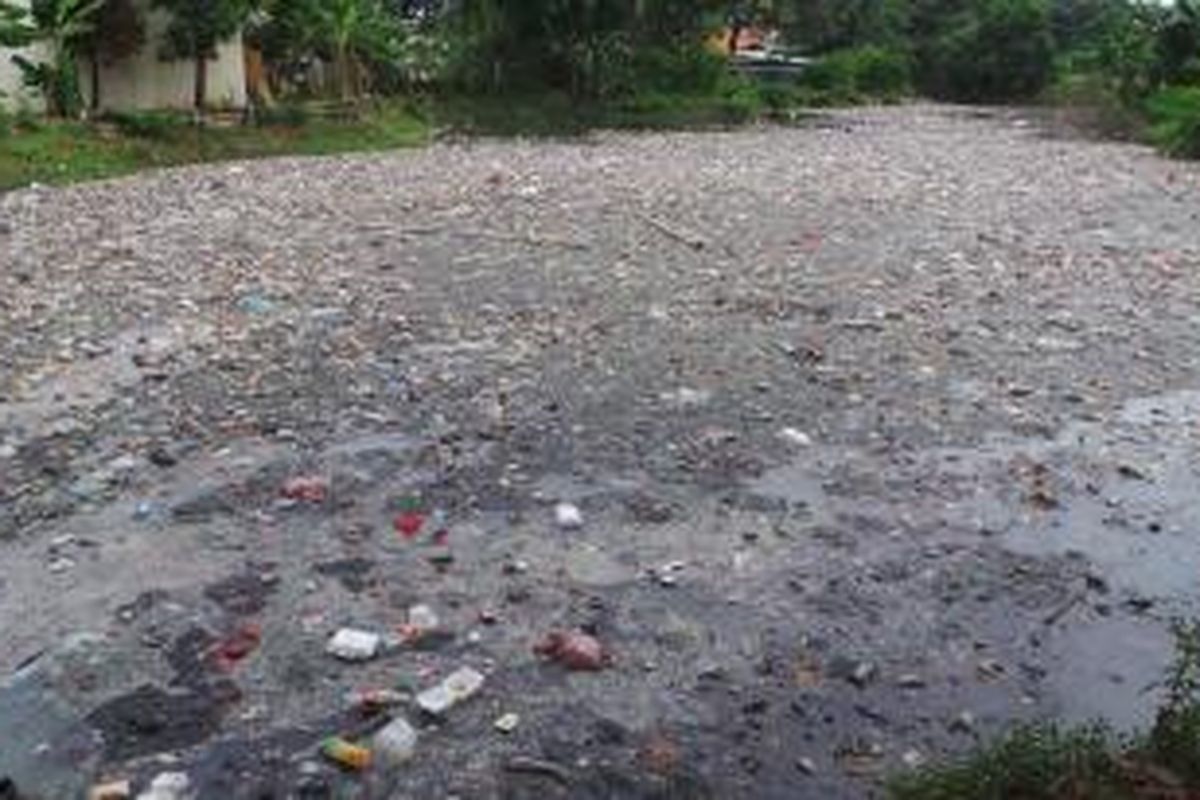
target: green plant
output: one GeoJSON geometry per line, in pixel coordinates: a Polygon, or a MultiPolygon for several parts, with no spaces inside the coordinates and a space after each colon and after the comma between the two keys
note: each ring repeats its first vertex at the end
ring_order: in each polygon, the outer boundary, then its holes
{"type": "MultiPolygon", "coordinates": [[[[1173,627],[1176,644],[1176,657],[1168,669],[1165,683],[1166,699],[1158,711],[1144,753],[1146,759],[1170,771],[1177,780],[1190,787],[1200,787],[1200,620],[1187,623],[1178,620],[1173,627]]],[[[1195,103],[1192,108],[1192,153],[1200,157],[1200,88],[1193,89],[1195,103]]]]}
{"type": "Polygon", "coordinates": [[[1186,158],[1200,158],[1200,87],[1175,87],[1161,91],[1149,99],[1147,106],[1152,123],[1151,138],[1165,152],[1174,156],[1186,158]]]}
{"type": "Polygon", "coordinates": [[[177,134],[187,121],[178,114],[169,112],[112,112],[105,117],[113,124],[121,134],[134,138],[157,140],[165,140],[177,134]]]}
{"type": "Polygon", "coordinates": [[[1101,726],[1070,730],[1051,725],[1020,727],[1001,740],[954,764],[923,769],[894,780],[889,789],[892,800],[1060,800],[1071,797],[1105,800],[1118,797],[1122,779],[1110,754],[1110,732],[1101,726]]]}
{"type": "Polygon", "coordinates": [[[971,0],[964,9],[935,22],[932,34],[917,41],[915,54],[919,87],[935,97],[968,102],[994,102],[1033,97],[1048,84],[1053,74],[1054,44],[1047,0],[971,0]]]}

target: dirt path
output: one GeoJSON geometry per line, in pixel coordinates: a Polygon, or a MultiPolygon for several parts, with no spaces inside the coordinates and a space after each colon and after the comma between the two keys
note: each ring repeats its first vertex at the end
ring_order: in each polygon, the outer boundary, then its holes
{"type": "Polygon", "coordinates": [[[1136,723],[1168,650],[1167,619],[1196,612],[1200,513],[1200,171],[1135,148],[1050,138],[1018,115],[909,107],[837,115],[805,128],[698,134],[605,135],[580,143],[472,143],[401,154],[187,169],[64,190],[33,189],[0,197],[0,665],[0,770],[32,796],[69,797],[102,775],[145,782],[163,770],[186,772],[197,798],[822,798],[867,796],[886,772],[969,745],[1015,719],[1048,714],[1136,723]],[[415,758],[401,769],[341,775],[315,752],[322,737],[367,726],[347,697],[362,689],[423,690],[464,664],[487,676],[481,692],[433,720],[406,699],[394,710],[422,730],[415,758]],[[344,625],[404,639],[412,605],[434,610],[439,628],[357,665],[326,654],[329,636],[344,625]],[[587,630],[613,655],[601,672],[570,672],[532,652],[549,630],[587,630]],[[582,526],[556,524],[559,504],[577,506],[582,526]],[[509,712],[520,716],[511,733],[494,727],[509,712]]]}

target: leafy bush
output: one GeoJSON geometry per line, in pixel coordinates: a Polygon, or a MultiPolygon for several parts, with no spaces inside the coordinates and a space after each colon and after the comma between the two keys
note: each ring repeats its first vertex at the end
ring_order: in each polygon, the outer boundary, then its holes
{"type": "Polygon", "coordinates": [[[1200,87],[1174,87],[1155,94],[1147,103],[1152,123],[1151,138],[1162,150],[1170,155],[1187,158],[1200,158],[1200,87]]]}
{"type": "Polygon", "coordinates": [[[176,113],[160,111],[150,112],[112,112],[105,116],[122,134],[128,137],[155,140],[166,140],[177,134],[180,129],[188,124],[188,120],[176,113]]]}
{"type": "Polygon", "coordinates": [[[726,79],[726,64],[723,58],[698,45],[685,44],[676,46],[645,48],[632,53],[632,65],[636,91],[648,89],[657,92],[688,93],[705,93],[717,91],[726,79]]]}
{"type": "Polygon", "coordinates": [[[990,102],[1029,98],[1041,91],[1053,76],[1054,45],[1047,0],[976,0],[971,10],[951,16],[934,36],[918,43],[916,55],[918,82],[921,89],[935,97],[965,102],[990,102]]]}
{"type": "Polygon", "coordinates": [[[806,105],[830,106],[854,103],[864,99],[887,100],[898,99],[911,91],[911,69],[908,57],[895,50],[874,46],[832,51],[808,67],[797,80],[797,91],[793,95],[806,105]]]}
{"type": "Polygon", "coordinates": [[[301,103],[291,102],[275,106],[265,107],[257,111],[255,122],[260,126],[267,127],[271,126],[293,128],[300,128],[307,124],[311,118],[310,110],[301,103]]]}
{"type": "MultiPolygon", "coordinates": [[[[1066,786],[1095,788],[1119,779],[1109,751],[1109,732],[1101,727],[1067,730],[1048,725],[1021,727],[1002,740],[958,763],[949,766],[922,770],[896,780],[890,788],[891,797],[898,800],[1057,800],[1069,795],[1061,791],[1066,786]]],[[[1074,796],[1100,799],[1115,797],[1108,793],[1091,794],[1086,791],[1074,796]]]]}

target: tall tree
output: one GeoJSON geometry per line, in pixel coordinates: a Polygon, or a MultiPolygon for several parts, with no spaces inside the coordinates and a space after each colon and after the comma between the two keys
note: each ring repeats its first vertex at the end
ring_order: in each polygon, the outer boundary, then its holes
{"type": "Polygon", "coordinates": [[[87,53],[90,69],[90,103],[93,111],[98,111],[102,104],[101,70],[104,65],[112,64],[134,55],[141,49],[145,40],[145,29],[143,15],[134,0],[105,0],[96,16],[93,28],[85,38],[83,48],[87,53]]]}
{"type": "Polygon", "coordinates": [[[252,0],[153,0],[153,6],[170,11],[163,56],[169,59],[190,59],[194,65],[194,107],[198,122],[203,119],[207,103],[208,85],[208,62],[217,57],[218,46],[239,32],[253,9],[252,0]]]}

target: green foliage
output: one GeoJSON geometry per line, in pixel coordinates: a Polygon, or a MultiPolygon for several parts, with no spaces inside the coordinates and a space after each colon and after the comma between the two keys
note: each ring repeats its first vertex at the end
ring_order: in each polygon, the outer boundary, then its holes
{"type": "Polygon", "coordinates": [[[161,54],[165,59],[178,60],[190,59],[195,63],[194,106],[198,115],[203,114],[206,102],[207,84],[207,62],[216,57],[218,45],[239,32],[253,9],[253,0],[152,0],[152,6],[166,10],[170,13],[161,54]]]}
{"type": "Polygon", "coordinates": [[[924,769],[896,779],[890,787],[890,796],[895,800],[1057,800],[1071,796],[1102,800],[1127,796],[1117,792],[1122,782],[1110,754],[1110,733],[1101,726],[1068,731],[1053,725],[1019,727],[1000,741],[980,750],[955,764],[924,769]],[[1064,791],[1068,786],[1084,789],[1073,795],[1064,791]]]}
{"type": "Polygon", "coordinates": [[[289,0],[273,4],[268,20],[257,33],[259,37],[291,59],[321,58],[333,65],[338,95],[344,100],[359,97],[365,92],[376,65],[391,63],[401,57],[404,33],[396,16],[389,11],[381,0],[289,0]]]}
{"type": "Polygon", "coordinates": [[[867,46],[831,52],[825,55],[804,72],[797,81],[799,92],[798,99],[807,105],[822,106],[836,106],[868,100],[894,101],[910,93],[912,88],[910,61],[903,53],[877,46],[867,46]]]}
{"type": "Polygon", "coordinates": [[[148,111],[146,112],[112,112],[106,115],[106,120],[115,126],[122,135],[133,138],[157,140],[163,141],[180,134],[188,121],[177,113],[166,111],[148,111]]]}
{"type": "Polygon", "coordinates": [[[931,37],[917,43],[918,83],[921,89],[935,97],[968,102],[997,102],[1033,97],[1050,82],[1053,72],[1054,48],[1048,4],[1043,0],[973,0],[966,9],[949,17],[931,37]]]}
{"type": "Polygon", "coordinates": [[[162,55],[168,59],[212,59],[216,57],[218,45],[237,33],[253,8],[248,0],[153,0],[153,6],[170,12],[162,55]]]}
{"type": "Polygon", "coordinates": [[[300,127],[274,125],[201,128],[183,125],[183,117],[166,115],[117,115],[116,129],[56,121],[14,120],[15,135],[0,138],[0,190],[33,183],[66,183],[124,174],[151,167],[290,154],[325,154],[350,151],[380,150],[417,145],[428,140],[428,124],[401,105],[386,105],[369,111],[352,121],[313,120],[300,127]],[[168,135],[158,135],[169,128],[168,135]]]}
{"type": "Polygon", "coordinates": [[[450,68],[453,83],[469,93],[521,91],[540,87],[567,93],[576,98],[599,98],[627,94],[630,84],[646,74],[637,63],[645,50],[657,49],[680,52],[699,49],[708,11],[725,9],[723,0],[475,0],[464,0],[450,17],[448,24],[455,40],[450,68]]]}
{"type": "MultiPolygon", "coordinates": [[[[1175,623],[1176,656],[1168,671],[1166,683],[1167,698],[1157,714],[1143,757],[1168,770],[1185,785],[1193,788],[1200,787],[1200,621],[1175,623]]],[[[1181,143],[1184,148],[1182,155],[1200,158],[1200,88],[1176,91],[1173,96],[1160,101],[1186,117],[1181,143]]]]}

